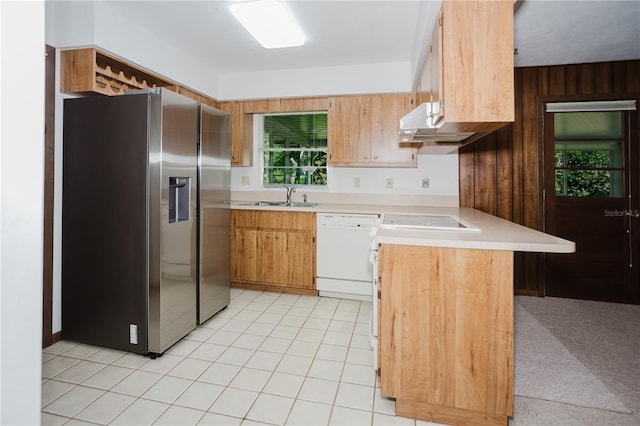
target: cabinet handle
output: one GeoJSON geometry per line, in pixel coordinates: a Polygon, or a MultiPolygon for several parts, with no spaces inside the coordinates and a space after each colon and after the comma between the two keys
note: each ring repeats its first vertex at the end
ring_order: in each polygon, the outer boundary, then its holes
{"type": "Polygon", "coordinates": [[[366,155],[364,155],[364,159],[368,159],[368,156],[366,155]]]}
{"type": "Polygon", "coordinates": [[[276,236],[274,237],[276,240],[280,238],[279,237],[278,235],[274,235],[276,236]]]}
{"type": "Polygon", "coordinates": [[[373,159],[376,160],[378,159],[378,156],[376,155],[374,155],[373,159]]]}
{"type": "Polygon", "coordinates": [[[268,234],[264,237],[267,239],[271,238],[270,237],[270,235],[268,234]]]}

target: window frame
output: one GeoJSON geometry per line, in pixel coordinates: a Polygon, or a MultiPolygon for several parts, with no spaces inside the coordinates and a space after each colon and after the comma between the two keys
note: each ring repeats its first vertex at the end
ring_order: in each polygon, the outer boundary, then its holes
{"type": "MultiPolygon", "coordinates": [[[[553,136],[554,150],[554,159],[557,152],[559,144],[564,146],[563,152],[571,151],[570,145],[590,144],[594,147],[600,144],[604,145],[615,143],[619,144],[620,150],[620,166],[598,167],[578,167],[568,166],[565,158],[562,165],[557,165],[557,159],[554,163],[553,171],[556,184],[556,190],[554,195],[557,197],[580,197],[578,198],[590,197],[621,198],[624,191],[624,173],[625,167],[624,160],[625,156],[624,133],[624,116],[623,111],[553,111],[553,120],[559,114],[566,114],[576,112],[588,112],[592,113],[605,112],[616,112],[620,113],[618,118],[621,132],[619,138],[607,136],[590,138],[581,136],[573,138],[567,137],[555,137],[555,131],[553,136]],[[567,177],[573,172],[592,172],[597,174],[601,172],[606,172],[609,176],[609,195],[587,195],[567,194],[567,177]],[[557,180],[558,172],[561,172],[564,177],[563,193],[558,193],[557,180]]],[[[578,148],[574,151],[608,151],[605,149],[582,149],[578,148]]]]}
{"type": "Polygon", "coordinates": [[[329,184],[328,179],[328,139],[324,147],[296,148],[283,148],[279,149],[265,148],[264,118],[268,116],[297,115],[306,115],[321,114],[326,115],[328,120],[328,111],[322,110],[316,111],[303,111],[281,112],[266,113],[254,114],[254,122],[259,124],[255,129],[257,133],[255,140],[259,142],[258,147],[258,155],[260,159],[260,172],[261,186],[265,188],[280,188],[290,185],[294,185],[298,187],[317,188],[327,188],[329,184]],[[295,152],[307,152],[309,156],[314,152],[323,152],[327,161],[324,166],[294,166],[288,165],[276,167],[283,169],[299,169],[309,176],[309,181],[311,181],[311,176],[313,172],[319,168],[325,171],[325,184],[301,183],[269,183],[265,182],[265,175],[267,172],[267,166],[265,163],[265,154],[268,152],[295,152]]]}

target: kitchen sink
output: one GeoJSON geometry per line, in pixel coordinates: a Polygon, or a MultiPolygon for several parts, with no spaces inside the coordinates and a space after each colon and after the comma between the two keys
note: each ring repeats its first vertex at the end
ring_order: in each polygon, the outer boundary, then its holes
{"type": "Polygon", "coordinates": [[[317,206],[317,203],[301,202],[293,202],[289,203],[284,203],[283,205],[295,207],[310,207],[317,206]]]}
{"type": "Polygon", "coordinates": [[[259,201],[255,202],[244,203],[241,205],[260,206],[281,206],[286,204],[286,202],[278,202],[262,201],[259,201]]]}
{"type": "Polygon", "coordinates": [[[317,203],[299,202],[293,202],[289,203],[285,202],[267,201],[258,201],[254,202],[244,203],[241,205],[256,206],[272,206],[295,207],[312,207],[317,205],[317,203]]]}

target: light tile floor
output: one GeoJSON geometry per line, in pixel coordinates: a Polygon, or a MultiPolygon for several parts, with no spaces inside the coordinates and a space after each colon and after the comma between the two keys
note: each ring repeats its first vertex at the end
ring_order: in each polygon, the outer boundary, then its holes
{"type": "Polygon", "coordinates": [[[110,424],[117,425],[408,425],[424,426],[432,423],[395,416],[395,401],[382,397],[376,383],[368,334],[371,303],[329,298],[232,289],[230,306],[195,330],[154,361],[140,355],[65,341],[59,342],[43,350],[42,425],[110,424]]]}

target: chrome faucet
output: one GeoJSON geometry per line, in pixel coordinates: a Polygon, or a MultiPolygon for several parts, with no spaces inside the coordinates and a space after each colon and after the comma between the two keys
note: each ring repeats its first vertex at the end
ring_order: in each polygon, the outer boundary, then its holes
{"type": "Polygon", "coordinates": [[[286,202],[287,204],[291,204],[291,199],[292,193],[296,191],[296,190],[295,186],[286,186],[286,185],[284,186],[287,192],[286,198],[286,202]]]}

